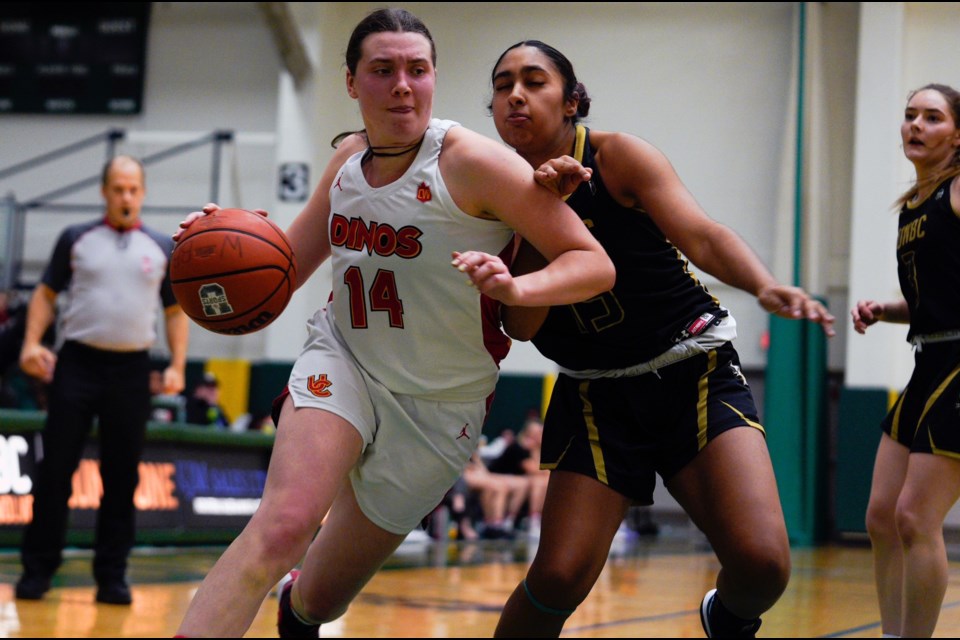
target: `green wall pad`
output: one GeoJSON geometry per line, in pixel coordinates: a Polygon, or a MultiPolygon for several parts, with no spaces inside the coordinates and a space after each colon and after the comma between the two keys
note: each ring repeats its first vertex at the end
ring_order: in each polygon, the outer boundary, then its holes
{"type": "Polygon", "coordinates": [[[881,434],[880,424],[888,411],[889,393],[887,389],[845,387],[841,390],[837,442],[836,487],[834,494],[837,532],[865,533],[865,517],[869,496],[874,461],[881,434]]]}

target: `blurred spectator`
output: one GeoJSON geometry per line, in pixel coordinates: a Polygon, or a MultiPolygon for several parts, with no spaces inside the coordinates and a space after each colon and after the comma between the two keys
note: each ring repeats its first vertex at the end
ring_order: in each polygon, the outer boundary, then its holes
{"type": "Polygon", "coordinates": [[[473,508],[476,504],[476,496],[469,487],[464,476],[461,476],[448,492],[441,503],[440,508],[446,508],[449,513],[449,523],[442,519],[439,509],[426,518],[430,526],[429,530],[434,538],[442,540],[446,538],[468,541],[476,540],[480,537],[473,524],[474,520],[473,508]],[[440,518],[440,521],[434,520],[430,522],[433,518],[440,518]]]}
{"type": "Polygon", "coordinates": [[[515,522],[529,495],[529,482],[526,478],[508,474],[492,473],[483,462],[476,451],[465,468],[462,477],[467,486],[478,498],[481,507],[483,523],[479,528],[480,537],[487,539],[512,538],[515,522]]]}
{"type": "Polygon", "coordinates": [[[259,414],[252,416],[248,430],[257,431],[270,435],[274,435],[276,431],[276,426],[271,415],[269,414],[259,414]]]}
{"type": "Polygon", "coordinates": [[[541,517],[545,499],[550,471],[540,469],[543,425],[539,418],[531,418],[527,422],[521,434],[521,442],[528,450],[529,456],[522,460],[521,464],[531,484],[528,502],[528,525],[527,530],[530,537],[539,538],[541,517]]]}
{"type": "Polygon", "coordinates": [[[515,441],[509,444],[500,455],[488,465],[489,470],[494,473],[524,476],[528,481],[528,497],[525,505],[527,514],[527,532],[532,537],[539,537],[541,515],[550,471],[540,469],[540,456],[542,441],[543,424],[537,415],[529,416],[515,441]]]}
{"type": "Polygon", "coordinates": [[[511,435],[505,442],[505,445],[499,454],[491,458],[487,464],[488,469],[495,473],[515,475],[525,475],[524,461],[530,457],[530,451],[525,444],[523,434],[525,427],[521,431],[521,437],[512,437],[513,432],[509,430],[511,435]]]}
{"type": "Polygon", "coordinates": [[[186,398],[180,394],[166,394],[163,378],[163,365],[155,365],[151,368],[149,380],[152,406],[151,421],[166,423],[181,423],[186,421],[186,398]]]}
{"type": "Polygon", "coordinates": [[[19,300],[14,292],[0,291],[0,371],[6,371],[13,364],[19,365],[19,354],[24,335],[26,312],[26,303],[19,300]]]}
{"type": "Polygon", "coordinates": [[[488,443],[482,443],[480,447],[480,455],[484,463],[488,464],[493,460],[499,457],[509,445],[513,444],[515,440],[515,435],[512,429],[507,428],[502,430],[498,436],[488,443]]]}
{"type": "Polygon", "coordinates": [[[629,528],[641,536],[655,536],[659,534],[660,528],[653,518],[652,509],[650,506],[633,506],[628,510],[627,521],[629,528]]]}
{"type": "Polygon", "coordinates": [[[212,373],[207,372],[197,384],[187,400],[186,407],[186,422],[203,426],[210,426],[220,429],[226,429],[230,423],[220,403],[220,396],[218,380],[212,373]]]}
{"type": "MultiPolygon", "coordinates": [[[[27,375],[20,369],[19,356],[25,333],[27,306],[28,299],[14,291],[0,291],[0,379],[0,407],[6,408],[30,410],[47,410],[47,382],[27,375]]],[[[42,339],[43,344],[52,348],[55,337],[54,325],[50,325],[42,339]]]]}

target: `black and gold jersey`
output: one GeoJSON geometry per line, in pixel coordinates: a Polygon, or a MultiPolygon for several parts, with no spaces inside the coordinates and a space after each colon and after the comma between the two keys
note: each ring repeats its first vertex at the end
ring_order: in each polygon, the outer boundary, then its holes
{"type": "Polygon", "coordinates": [[[912,340],[914,336],[960,330],[960,217],[953,211],[950,200],[950,186],[955,177],[942,182],[930,196],[916,206],[904,205],[900,211],[896,251],[900,286],[910,310],[910,328],[907,340],[912,340]]]}
{"type": "Polygon", "coordinates": [[[678,341],[703,328],[698,323],[723,315],[718,302],[688,267],[688,262],[657,226],[646,212],[625,207],[616,202],[607,190],[596,164],[589,138],[589,129],[579,125],[575,155],[582,165],[593,169],[592,180],[580,185],[566,201],[608,253],[616,268],[616,283],[611,290],[584,302],[551,308],[546,320],[532,341],[540,352],[564,368],[574,370],[626,368],[649,360],[668,350],[678,341]]]}

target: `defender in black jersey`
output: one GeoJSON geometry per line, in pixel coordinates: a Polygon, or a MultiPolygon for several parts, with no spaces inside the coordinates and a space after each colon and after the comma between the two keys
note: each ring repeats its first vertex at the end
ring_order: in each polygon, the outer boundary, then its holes
{"type": "MultiPolygon", "coordinates": [[[[734,319],[691,270],[688,261],[725,282],[756,295],[767,312],[819,322],[831,336],[833,317],[801,289],[780,285],[736,233],[706,217],[658,149],[631,135],[588,130],[576,121],[587,114],[590,100],[564,55],[539,41],[526,41],[507,49],[494,68],[491,110],[500,136],[537,170],[537,179],[563,196],[610,255],[618,272],[613,289],[578,304],[535,309],[504,308],[504,327],[513,338],[532,340],[539,351],[559,364],[560,373],[546,414],[541,465],[551,471],[537,554],[526,577],[507,602],[496,631],[497,636],[559,635],[567,616],[585,599],[603,568],[613,538],[631,504],[651,504],[656,473],[710,541],[722,565],[716,588],[702,599],[702,621],[708,636],[753,636],[762,614],[776,602],[787,585],[790,568],[789,543],[770,460],[752,396],[731,341],[736,335],[734,319]]],[[[522,242],[514,265],[518,273],[537,267],[544,259],[522,242]]]]}
{"type": "Polygon", "coordinates": [[[929,637],[935,629],[946,588],[947,562],[943,537],[944,518],[960,496],[960,177],[960,92],[946,85],[930,84],[911,94],[900,129],[904,153],[916,169],[916,184],[901,197],[896,253],[902,300],[884,303],[861,299],[851,311],[854,329],[860,334],[877,321],[909,323],[908,339],[915,347],[915,363],[912,376],[882,424],[883,433],[877,454],[866,521],[872,544],[883,632],[902,637],[929,637]]]}

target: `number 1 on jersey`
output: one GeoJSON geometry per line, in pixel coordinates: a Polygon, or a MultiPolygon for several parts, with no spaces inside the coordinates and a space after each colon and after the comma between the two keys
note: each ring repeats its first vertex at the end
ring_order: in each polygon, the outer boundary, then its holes
{"type": "MultiPolygon", "coordinates": [[[[369,290],[369,311],[387,312],[390,327],[403,329],[403,304],[397,292],[395,275],[393,271],[379,269],[369,290]]],[[[367,292],[360,269],[353,265],[344,273],[344,282],[350,290],[350,301],[351,323],[354,328],[368,328],[367,311],[367,292]]]]}

